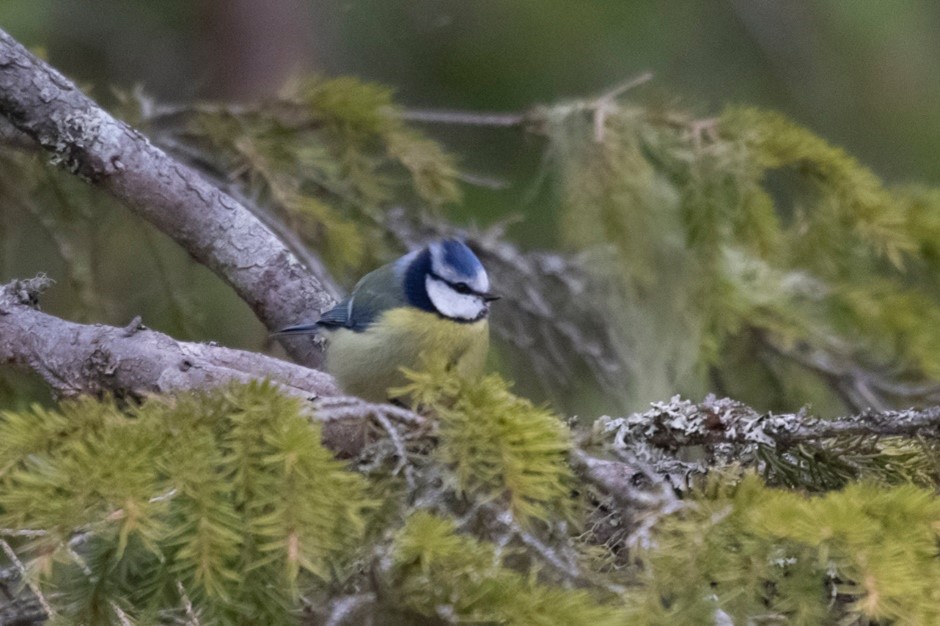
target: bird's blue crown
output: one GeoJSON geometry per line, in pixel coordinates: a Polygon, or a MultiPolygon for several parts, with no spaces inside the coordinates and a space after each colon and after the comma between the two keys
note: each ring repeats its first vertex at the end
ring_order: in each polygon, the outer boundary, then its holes
{"type": "Polygon", "coordinates": [[[429,275],[453,286],[463,285],[476,293],[486,293],[489,289],[489,281],[483,265],[466,244],[456,239],[447,239],[432,243],[412,257],[406,269],[403,282],[406,295],[411,305],[427,311],[435,312],[437,310],[429,298],[426,287],[426,277],[429,275]]]}
{"type": "Polygon", "coordinates": [[[432,259],[432,270],[438,275],[449,282],[465,282],[470,283],[478,280],[481,276],[485,277],[485,272],[481,263],[474,253],[462,241],[449,239],[429,245],[432,259]]]}

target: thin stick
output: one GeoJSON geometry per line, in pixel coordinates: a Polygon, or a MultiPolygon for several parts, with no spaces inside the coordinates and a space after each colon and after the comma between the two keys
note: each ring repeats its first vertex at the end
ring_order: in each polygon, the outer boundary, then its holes
{"type": "Polygon", "coordinates": [[[54,616],[54,612],[50,605],[36,585],[29,581],[27,570],[10,545],[7,541],[0,539],[0,546],[13,564],[20,573],[24,582],[29,590],[36,598],[48,617],[50,618],[54,616]]]}

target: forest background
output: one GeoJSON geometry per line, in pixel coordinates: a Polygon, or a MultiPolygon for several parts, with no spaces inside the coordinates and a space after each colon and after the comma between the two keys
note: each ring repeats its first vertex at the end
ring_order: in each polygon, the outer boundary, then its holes
{"type": "MultiPolygon", "coordinates": [[[[217,395],[145,401],[107,347],[66,372],[74,343],[23,357],[37,343],[0,341],[0,347],[34,371],[0,369],[0,479],[4,587],[20,617],[113,622],[260,623],[299,615],[314,623],[382,623],[380,619],[537,623],[564,615],[573,623],[729,623],[929,623],[938,618],[936,592],[940,416],[940,194],[937,41],[940,10],[928,2],[547,2],[301,2],[21,3],[0,5],[0,26],[106,107],[250,208],[337,294],[364,272],[428,238],[454,233],[470,238],[506,296],[495,309],[492,369],[500,374],[475,386],[419,374],[411,386],[420,413],[332,400],[330,384],[311,377],[320,401],[303,411],[265,386],[233,387],[217,395]],[[57,405],[52,394],[114,390],[118,400],[57,405]],[[345,419],[371,431],[360,445],[334,428],[345,419]]],[[[5,282],[44,273],[57,282],[10,283],[0,294],[5,329],[42,311],[141,343],[158,330],[174,338],[285,356],[268,334],[279,313],[256,301],[254,313],[227,283],[188,256],[206,255],[160,232],[97,189],[136,175],[120,160],[83,162],[94,125],[84,113],[51,118],[57,136],[38,132],[15,100],[29,88],[3,92],[4,115],[26,135],[6,131],[0,180],[0,276],[5,282]],[[43,159],[29,136],[53,153],[43,159]]],[[[182,360],[177,374],[142,386],[185,380],[209,364],[182,360]]],[[[56,78],[32,97],[38,112],[64,84],[56,78]]],[[[0,78],[35,65],[0,59],[0,78]]],[[[288,343],[289,353],[310,365],[317,356],[288,343]]]]}

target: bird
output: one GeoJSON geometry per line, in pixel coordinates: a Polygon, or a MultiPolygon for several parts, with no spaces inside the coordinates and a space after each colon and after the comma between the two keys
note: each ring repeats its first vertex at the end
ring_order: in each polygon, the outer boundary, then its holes
{"type": "Polygon", "coordinates": [[[434,241],[367,274],[359,280],[348,297],[326,312],[317,321],[284,328],[274,334],[282,336],[320,334],[326,339],[325,368],[336,379],[343,392],[374,402],[401,401],[392,390],[403,387],[408,381],[403,370],[421,371],[433,363],[442,365],[464,379],[472,379],[482,374],[489,345],[489,304],[500,297],[490,291],[489,278],[480,260],[462,240],[450,238],[434,241]]]}

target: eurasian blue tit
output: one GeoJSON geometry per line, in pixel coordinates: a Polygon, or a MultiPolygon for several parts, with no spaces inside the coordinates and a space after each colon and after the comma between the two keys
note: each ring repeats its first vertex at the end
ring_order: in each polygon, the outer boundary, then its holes
{"type": "Polygon", "coordinates": [[[288,327],[277,333],[285,335],[320,333],[326,338],[326,367],[345,392],[373,401],[393,399],[388,390],[406,385],[407,380],[401,369],[422,370],[430,363],[440,364],[467,379],[482,373],[489,343],[488,316],[490,302],[499,298],[490,292],[489,279],[479,259],[462,241],[447,239],[429,244],[367,274],[356,284],[351,294],[314,323],[288,327]]]}

